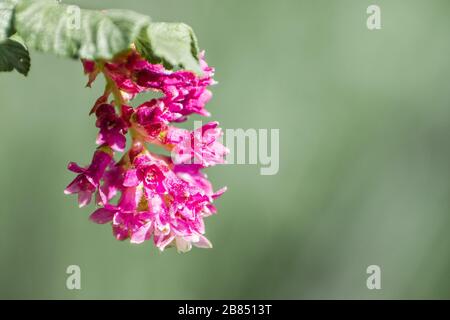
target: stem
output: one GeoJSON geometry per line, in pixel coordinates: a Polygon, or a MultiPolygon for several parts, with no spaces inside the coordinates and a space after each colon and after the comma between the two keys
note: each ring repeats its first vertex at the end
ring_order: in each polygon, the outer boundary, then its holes
{"type": "MultiPolygon", "coordinates": [[[[110,88],[113,95],[114,101],[114,103],[117,108],[120,115],[122,115],[122,109],[121,107],[127,102],[126,100],[123,96],[120,90],[117,86],[116,84],[102,69],[102,73],[103,73],[107,84],[106,85],[110,88]]],[[[132,140],[132,145],[135,146],[139,144],[143,144],[142,138],[136,130],[132,127],[130,127],[129,130],[132,140]]]]}
{"type": "Polygon", "coordinates": [[[122,112],[121,107],[125,104],[125,100],[122,95],[120,91],[120,90],[112,79],[104,73],[103,73],[105,77],[106,82],[108,87],[110,88],[114,98],[114,103],[115,105],[118,109],[119,115],[122,112]]]}

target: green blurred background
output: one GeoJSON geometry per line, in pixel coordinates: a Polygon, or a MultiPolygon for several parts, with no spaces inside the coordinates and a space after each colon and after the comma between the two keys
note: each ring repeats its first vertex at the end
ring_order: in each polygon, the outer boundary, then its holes
{"type": "Polygon", "coordinates": [[[315,298],[450,298],[450,200],[450,19],[450,2],[446,0],[303,0],[224,0],[71,1],[87,8],[128,8],[150,15],[156,21],[184,21],[193,27],[220,84],[213,88],[214,96],[208,108],[224,128],[280,128],[280,170],[276,176],[261,176],[256,165],[217,166],[207,172],[217,187],[227,184],[229,191],[217,202],[219,214],[206,220],[207,234],[215,246],[212,250],[193,249],[189,254],[177,254],[174,249],[161,253],[150,244],[136,245],[114,240],[109,226],[97,226],[87,219],[93,207],[78,209],[75,198],[63,195],[63,190],[73,177],[65,168],[69,160],[87,164],[95,147],[96,127],[87,113],[102,90],[102,79],[91,89],[84,88],[85,80],[80,63],[32,52],[32,69],[27,79],[16,73],[0,74],[0,298],[124,299],[315,298]],[[382,30],[370,32],[366,27],[366,8],[371,4],[381,5],[382,30]],[[380,265],[382,272],[382,290],[368,290],[366,286],[366,267],[373,264],[380,265]],[[66,267],[73,264],[81,266],[81,290],[66,290],[66,267]]]}

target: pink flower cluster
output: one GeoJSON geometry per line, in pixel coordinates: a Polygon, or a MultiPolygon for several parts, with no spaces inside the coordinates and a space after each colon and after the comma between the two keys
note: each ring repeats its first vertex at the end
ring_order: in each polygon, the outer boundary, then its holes
{"type": "Polygon", "coordinates": [[[65,194],[78,194],[79,207],[88,205],[94,197],[99,208],[90,216],[91,220],[100,224],[111,223],[114,236],[119,240],[129,239],[133,243],[140,243],[151,239],[161,251],[170,246],[175,246],[179,252],[189,251],[192,245],[203,248],[211,248],[211,243],[205,236],[204,218],[216,212],[213,201],[226,191],[225,187],[216,192],[201,169],[223,162],[228,151],[219,141],[222,134],[217,122],[212,122],[192,131],[174,127],[173,123],[185,121],[190,114],[210,115],[205,106],[212,96],[207,87],[214,84],[213,76],[214,70],[205,63],[202,52],[199,58],[203,72],[201,76],[185,70],[169,71],[162,66],[149,63],[134,50],[130,51],[110,62],[83,61],[85,72],[89,77],[88,87],[94,81],[98,74],[103,73],[107,82],[104,94],[97,100],[91,112],[97,116],[96,126],[99,130],[96,142],[98,147],[89,166],[83,168],[74,163],[69,164],[68,169],[78,175],[65,190],[65,194]],[[133,108],[128,104],[136,95],[150,90],[160,92],[163,97],[153,99],[133,108]],[[171,157],[150,152],[146,146],[147,142],[164,148],[171,153],[171,157]],[[128,131],[131,137],[130,148],[125,152],[128,131]],[[120,159],[115,160],[115,153],[122,153],[120,159]]]}

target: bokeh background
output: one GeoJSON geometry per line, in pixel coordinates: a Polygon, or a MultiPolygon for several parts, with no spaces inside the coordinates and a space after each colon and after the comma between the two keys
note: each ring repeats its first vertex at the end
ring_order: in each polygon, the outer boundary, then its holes
{"type": "Polygon", "coordinates": [[[27,79],[16,73],[0,75],[0,298],[102,299],[219,299],[264,298],[309,299],[450,298],[450,145],[450,19],[450,2],[446,0],[281,0],[187,0],[97,1],[71,1],[87,8],[128,8],[150,15],[154,21],[184,21],[193,27],[220,84],[213,88],[214,96],[208,108],[224,128],[280,128],[280,170],[276,176],[261,176],[257,165],[233,165],[214,167],[207,172],[217,187],[227,185],[229,190],[217,203],[220,213],[206,220],[207,234],[215,246],[212,250],[193,249],[189,254],[178,254],[173,249],[160,254],[150,243],[135,245],[114,240],[109,226],[99,226],[87,221],[93,207],[78,209],[75,198],[63,195],[63,190],[73,177],[65,168],[69,160],[87,164],[95,147],[96,127],[88,112],[102,90],[102,79],[91,89],[84,88],[85,80],[80,63],[32,52],[32,69],[27,79]],[[370,32],[366,27],[366,8],[371,4],[381,5],[383,29],[370,32]],[[382,268],[382,290],[368,290],[366,286],[366,267],[374,263],[382,268]],[[73,264],[81,266],[82,290],[66,290],[66,267],[73,264]]]}

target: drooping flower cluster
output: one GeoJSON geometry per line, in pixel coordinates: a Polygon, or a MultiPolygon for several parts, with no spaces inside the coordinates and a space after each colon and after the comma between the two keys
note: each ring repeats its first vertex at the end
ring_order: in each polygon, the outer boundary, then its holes
{"type": "Polygon", "coordinates": [[[96,126],[100,129],[96,141],[98,147],[89,166],[83,168],[74,163],[69,164],[68,169],[78,174],[65,190],[66,194],[78,194],[79,207],[89,204],[93,198],[99,207],[89,218],[99,224],[111,223],[114,236],[119,240],[129,239],[133,243],[141,243],[152,238],[154,243],[161,251],[170,246],[175,246],[179,252],[189,251],[192,245],[207,249],[212,245],[205,236],[204,218],[216,212],[213,201],[226,191],[225,187],[216,192],[201,169],[224,162],[224,157],[228,151],[219,141],[222,134],[217,122],[211,122],[192,131],[175,127],[174,123],[185,121],[190,114],[210,115],[205,106],[212,96],[207,87],[214,84],[213,76],[214,70],[205,63],[203,53],[198,57],[204,74],[200,75],[185,70],[169,71],[162,66],[149,63],[133,49],[112,61],[105,62],[83,61],[85,73],[89,76],[89,87],[98,75],[103,72],[107,83],[104,93],[96,102],[91,112],[97,117],[96,126]],[[152,99],[134,108],[128,104],[136,95],[150,90],[160,92],[163,97],[152,99]],[[170,152],[171,157],[150,152],[146,143],[155,144],[170,152]],[[129,131],[131,138],[130,148],[125,152],[127,142],[126,136],[129,131]],[[116,153],[122,153],[120,159],[115,159],[116,153]]]}

